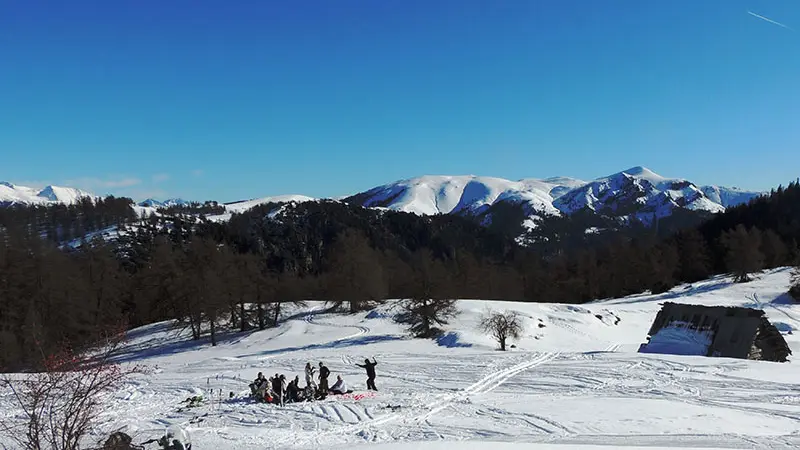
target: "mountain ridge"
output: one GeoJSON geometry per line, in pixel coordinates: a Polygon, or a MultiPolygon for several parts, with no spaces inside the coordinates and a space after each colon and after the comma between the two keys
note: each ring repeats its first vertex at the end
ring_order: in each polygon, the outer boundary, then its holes
{"type": "MultiPolygon", "coordinates": [[[[527,217],[527,228],[533,227],[538,219],[547,216],[569,215],[581,210],[588,210],[604,216],[650,222],[670,215],[677,209],[714,213],[718,213],[765,193],[713,185],[699,185],[685,179],[664,177],[644,166],[635,166],[628,169],[588,181],[566,176],[512,180],[497,177],[473,175],[426,175],[398,180],[334,200],[371,208],[408,212],[421,215],[452,214],[476,216],[489,215],[484,221],[491,222],[491,209],[499,204],[521,207],[527,217]]],[[[49,186],[40,191],[3,182],[0,185],[0,204],[27,203],[32,204],[73,203],[82,196],[93,197],[90,193],[78,189],[49,186]]],[[[252,198],[223,204],[229,214],[243,211],[260,204],[298,202],[329,199],[294,194],[252,198]]],[[[156,207],[186,204],[186,199],[172,199],[161,201],[152,198],[136,203],[140,206],[156,207]]]]}
{"type": "Polygon", "coordinates": [[[76,188],[48,185],[41,189],[23,186],[4,181],[0,181],[0,204],[26,204],[33,205],[64,204],[68,205],[77,203],[82,198],[88,198],[93,200],[98,197],[89,192],[76,188]]]}
{"type": "Polygon", "coordinates": [[[634,167],[590,181],[561,176],[542,179],[527,178],[516,181],[471,175],[457,176],[433,176],[429,175],[401,180],[376,187],[349,197],[345,200],[367,207],[377,207],[426,215],[435,214],[482,214],[493,206],[502,203],[522,206],[528,218],[528,228],[535,226],[535,221],[544,216],[569,215],[581,210],[588,210],[604,216],[626,219],[634,218],[646,223],[671,215],[677,209],[715,213],[723,212],[726,208],[744,203],[764,193],[712,185],[700,186],[686,179],[664,177],[643,166],[634,167]]]}

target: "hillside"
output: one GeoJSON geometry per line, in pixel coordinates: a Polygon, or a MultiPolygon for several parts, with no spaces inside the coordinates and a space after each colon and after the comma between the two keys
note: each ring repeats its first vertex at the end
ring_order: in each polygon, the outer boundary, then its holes
{"type": "MultiPolygon", "coordinates": [[[[41,343],[49,348],[63,339],[84,343],[107,318],[125,318],[132,327],[179,317],[202,320],[257,297],[260,305],[277,305],[288,300],[326,298],[365,303],[376,298],[405,298],[422,295],[434,298],[487,298],[534,302],[559,302],[579,304],[597,298],[619,297],[646,290],[662,292],[680,283],[701,280],[715,274],[732,273],[743,279],[757,270],[794,264],[800,254],[797,203],[800,185],[793,183],[751,203],[731,208],[702,224],[670,235],[658,234],[670,229],[662,219],[656,229],[630,227],[624,230],[586,233],[585,211],[543,221],[536,229],[538,240],[521,246],[494,222],[484,227],[461,215],[424,215],[367,208],[336,201],[312,201],[262,204],[219,221],[211,216],[184,214],[183,209],[224,213],[223,205],[209,203],[160,209],[138,207],[146,216],[137,219],[128,199],[109,198],[75,206],[15,207],[0,210],[0,265],[8,282],[0,284],[0,297],[8,299],[0,308],[0,328],[6,331],[0,366],[19,367],[32,362],[32,342],[26,338],[33,325],[46,333],[41,343]]],[[[597,219],[591,226],[599,230],[611,226],[597,219]]],[[[492,214],[504,213],[492,205],[492,214]]]]}
{"type": "MultiPolygon", "coordinates": [[[[753,283],[733,284],[725,276],[678,287],[659,295],[642,294],[577,306],[561,304],[524,304],[470,300],[457,303],[461,314],[446,326],[447,335],[438,341],[410,339],[402,326],[392,320],[392,302],[376,310],[355,314],[326,314],[322,302],[310,302],[305,308],[286,310],[279,327],[259,332],[226,334],[217,347],[190,341],[185,332],[173,330],[169,321],[131,330],[129,346],[119,359],[158,367],[155,374],[134,379],[120,387],[104,413],[97,433],[120,429],[134,436],[136,443],[159,435],[167,425],[179,424],[189,429],[197,449],[291,449],[328,448],[443,449],[458,441],[459,448],[475,449],[532,448],[536,449],[587,448],[793,448],[800,444],[796,423],[800,416],[800,370],[796,365],[745,360],[635,353],[662,301],[718,305],[756,306],[763,308],[796,352],[800,341],[795,333],[800,325],[800,306],[786,303],[787,268],[761,273],[753,283]],[[290,379],[301,374],[306,361],[315,365],[322,360],[331,368],[333,378],[340,374],[359,397],[331,397],[324,401],[278,406],[253,403],[246,398],[248,382],[261,370],[267,376],[282,372],[290,379]],[[480,315],[487,307],[520,311],[528,328],[510,352],[496,352],[494,343],[475,330],[480,315]],[[377,359],[377,393],[364,391],[364,370],[353,365],[368,357],[377,359]],[[192,409],[180,409],[181,401],[196,394],[215,400],[192,409]]],[[[9,396],[1,395],[0,404],[8,412],[9,396]]]]}

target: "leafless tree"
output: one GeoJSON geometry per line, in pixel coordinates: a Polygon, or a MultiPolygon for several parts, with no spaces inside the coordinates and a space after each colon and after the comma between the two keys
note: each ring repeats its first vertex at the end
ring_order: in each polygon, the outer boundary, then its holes
{"type": "Polygon", "coordinates": [[[751,280],[749,275],[762,269],[764,265],[764,255],[760,252],[761,242],[761,234],[759,230],[755,228],[748,229],[744,225],[740,224],[731,230],[723,232],[720,238],[720,242],[726,250],[726,265],[728,269],[734,276],[734,282],[747,282],[751,280]]]}
{"type": "Polygon", "coordinates": [[[402,321],[409,324],[409,330],[413,336],[421,338],[434,338],[440,336],[442,332],[441,326],[448,324],[449,319],[455,317],[458,313],[455,300],[451,299],[411,298],[406,301],[403,305],[404,309],[402,316],[402,321]]]}
{"type": "Polygon", "coordinates": [[[457,316],[459,312],[456,306],[456,300],[448,294],[448,290],[452,285],[452,281],[445,267],[441,262],[434,259],[430,251],[420,251],[413,256],[412,265],[412,272],[403,290],[409,294],[407,300],[402,303],[402,312],[400,316],[400,321],[408,324],[408,328],[413,336],[421,338],[435,338],[442,334],[442,326],[447,325],[449,320],[457,316]]]}
{"type": "Polygon", "coordinates": [[[388,286],[382,264],[382,254],[372,247],[368,238],[364,233],[347,230],[336,240],[331,249],[328,264],[328,272],[324,282],[324,287],[334,308],[339,309],[346,301],[349,305],[349,312],[354,313],[370,309],[385,298],[388,293],[388,286]]]}
{"type": "Polygon", "coordinates": [[[800,302],[800,264],[793,269],[791,277],[791,283],[789,293],[796,301],[800,302]]]}
{"type": "Polygon", "coordinates": [[[124,341],[124,327],[116,331],[106,333],[98,347],[86,353],[74,352],[67,344],[54,354],[46,355],[42,352],[42,371],[28,374],[5,375],[0,381],[0,388],[11,392],[15,408],[22,410],[22,415],[9,417],[0,420],[0,432],[24,450],[76,450],[80,448],[81,441],[97,418],[102,409],[103,394],[113,390],[127,377],[134,374],[148,372],[146,367],[138,365],[122,365],[112,360],[124,341]]]}
{"type": "Polygon", "coordinates": [[[488,310],[484,315],[478,327],[484,332],[491,335],[500,345],[500,350],[505,351],[508,338],[518,339],[522,334],[524,330],[524,325],[521,317],[516,311],[494,312],[488,310]]]}

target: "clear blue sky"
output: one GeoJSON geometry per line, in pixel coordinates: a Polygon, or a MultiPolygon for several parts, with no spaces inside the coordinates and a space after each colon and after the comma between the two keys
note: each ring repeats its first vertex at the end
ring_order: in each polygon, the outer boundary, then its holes
{"type": "Polygon", "coordinates": [[[0,4],[0,179],[21,183],[54,183],[142,198],[175,196],[225,201],[269,195],[297,193],[315,196],[338,196],[421,174],[479,174],[513,179],[562,175],[590,179],[642,164],[666,176],[684,177],[697,182],[764,190],[800,176],[800,3],[795,0],[673,0],[669,1],[599,0],[244,0],[240,1],[166,0],[63,1],[6,0],[0,4]],[[789,26],[785,28],[748,14],[749,10],[789,26]]]}

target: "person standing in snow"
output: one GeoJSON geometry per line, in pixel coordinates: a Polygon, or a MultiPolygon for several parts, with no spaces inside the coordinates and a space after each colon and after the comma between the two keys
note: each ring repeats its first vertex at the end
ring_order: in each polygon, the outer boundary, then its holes
{"type": "Polygon", "coordinates": [[[328,382],[328,378],[330,371],[321,361],[319,364],[320,369],[319,376],[319,387],[318,392],[323,396],[327,394],[329,389],[328,382]]]}
{"type": "Polygon", "coordinates": [[[375,371],[375,367],[377,364],[374,357],[372,362],[365,358],[365,365],[356,364],[358,367],[365,368],[368,376],[367,383],[367,390],[373,390],[377,391],[375,384],[375,379],[376,375],[375,371]]]}
{"type": "Polygon", "coordinates": [[[284,397],[286,386],[285,379],[284,375],[280,375],[276,374],[272,381],[272,388],[274,396],[276,403],[282,406],[284,405],[284,397]]]}
{"type": "Polygon", "coordinates": [[[287,381],[286,383],[285,375],[281,374],[280,377],[280,388],[281,390],[279,398],[279,403],[281,406],[285,406],[286,397],[287,381]]]}
{"type": "Polygon", "coordinates": [[[312,363],[308,362],[307,363],[305,367],[305,374],[306,386],[312,386],[316,389],[316,384],[314,381],[314,376],[315,368],[310,364],[312,363]]]}

